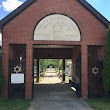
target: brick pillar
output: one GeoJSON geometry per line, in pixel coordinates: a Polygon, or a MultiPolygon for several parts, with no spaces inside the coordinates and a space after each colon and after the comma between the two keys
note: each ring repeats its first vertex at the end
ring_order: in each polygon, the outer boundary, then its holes
{"type": "Polygon", "coordinates": [[[27,44],[26,47],[26,70],[25,83],[25,99],[32,99],[32,86],[33,82],[31,81],[33,81],[32,76],[32,65],[33,59],[32,61],[33,57],[32,59],[33,55],[33,53],[32,55],[33,51],[32,44],[27,44]]]}
{"type": "Polygon", "coordinates": [[[78,58],[80,52],[80,48],[81,47],[77,46],[73,49],[72,54],[72,72],[71,76],[72,74],[72,79],[74,79],[76,74],[76,62],[78,58]]]}
{"type": "Polygon", "coordinates": [[[81,55],[82,53],[81,58],[81,71],[82,69],[81,76],[81,95],[83,99],[87,99],[88,97],[88,54],[87,45],[82,45],[81,48],[81,55]]]}
{"type": "Polygon", "coordinates": [[[3,80],[4,84],[3,85],[2,96],[6,98],[8,98],[8,81],[9,77],[8,79],[9,71],[9,45],[8,44],[6,45],[3,44],[2,47],[2,64],[3,76],[3,80]]]}

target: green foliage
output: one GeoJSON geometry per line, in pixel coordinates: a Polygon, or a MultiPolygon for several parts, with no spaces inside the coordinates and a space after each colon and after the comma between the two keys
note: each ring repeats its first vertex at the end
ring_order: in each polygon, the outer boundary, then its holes
{"type": "Polygon", "coordinates": [[[42,73],[44,72],[46,68],[50,65],[54,65],[55,69],[61,69],[62,65],[62,60],[58,59],[41,59],[40,62],[40,66],[42,73]]]}
{"type": "Polygon", "coordinates": [[[107,92],[110,92],[110,26],[109,29],[107,31],[106,38],[106,42],[104,55],[104,59],[103,72],[103,81],[104,87],[107,92]]]}
{"type": "Polygon", "coordinates": [[[31,104],[30,102],[32,101],[26,100],[19,100],[21,99],[17,100],[19,99],[15,100],[17,99],[10,100],[4,99],[0,99],[0,110],[27,110],[31,104]]]}
{"type": "Polygon", "coordinates": [[[89,99],[85,101],[89,104],[90,108],[91,107],[95,110],[110,110],[110,99],[89,99]]]}
{"type": "Polygon", "coordinates": [[[3,80],[2,71],[2,48],[0,46],[0,91],[3,84],[3,80]]]}

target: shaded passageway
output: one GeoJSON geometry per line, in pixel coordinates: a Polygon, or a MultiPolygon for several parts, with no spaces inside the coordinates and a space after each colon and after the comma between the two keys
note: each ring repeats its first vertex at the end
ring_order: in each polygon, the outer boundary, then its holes
{"type": "Polygon", "coordinates": [[[84,101],[77,97],[76,93],[72,90],[70,85],[68,84],[61,84],[61,81],[57,76],[54,69],[48,69],[45,75],[44,79],[42,79],[41,84],[39,83],[40,84],[35,84],[34,87],[34,97],[30,108],[28,109],[31,110],[92,110],[84,101]],[[49,84],[50,83],[52,84],[49,84]]]}

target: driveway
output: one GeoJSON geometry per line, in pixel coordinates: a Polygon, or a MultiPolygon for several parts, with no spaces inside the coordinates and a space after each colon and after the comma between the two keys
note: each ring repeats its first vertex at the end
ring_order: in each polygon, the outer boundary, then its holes
{"type": "MultiPolygon", "coordinates": [[[[49,84],[47,83],[38,84],[34,85],[34,99],[32,100],[31,107],[30,106],[29,110],[92,110],[83,100],[77,97],[76,93],[72,90],[70,85],[68,84],[62,84],[58,82],[61,81],[57,79],[58,83],[57,82],[49,84]]],[[[51,72],[49,72],[48,76],[46,73],[46,77],[48,77],[50,73],[51,74],[50,78],[54,78],[54,76],[58,78],[55,73],[56,72],[52,72],[55,74],[53,76],[51,72]]],[[[47,80],[45,81],[49,81],[51,80],[47,80]]]]}

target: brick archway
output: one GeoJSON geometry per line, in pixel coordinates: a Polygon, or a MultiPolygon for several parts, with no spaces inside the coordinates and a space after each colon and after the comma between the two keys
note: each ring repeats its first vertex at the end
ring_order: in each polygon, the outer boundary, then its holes
{"type": "MultiPolygon", "coordinates": [[[[84,0],[65,0],[65,2],[62,2],[62,0],[27,0],[25,3],[13,12],[7,16],[7,17],[0,21],[0,30],[2,31],[3,39],[3,49],[2,51],[3,57],[2,61],[3,69],[5,84],[4,82],[3,95],[8,98],[8,89],[9,79],[8,79],[10,75],[9,69],[10,53],[12,50],[10,49],[10,45],[18,45],[18,44],[22,45],[22,44],[26,46],[26,67],[25,88],[25,98],[27,99],[31,99],[32,97],[32,73],[33,67],[32,69],[33,53],[33,45],[64,45],[69,46],[67,45],[74,46],[72,45],[81,46],[81,68],[82,72],[81,79],[82,77],[81,84],[81,97],[85,99],[88,98],[88,47],[91,46],[101,46],[103,47],[105,43],[105,33],[110,23],[95,10],[84,0]],[[54,40],[33,40],[33,33],[37,24],[38,24],[40,20],[48,15],[54,14],[55,13],[68,16],[70,18],[75,21],[80,28],[81,39],[80,41],[58,40],[60,41],[54,40]]],[[[17,49],[16,52],[18,52],[17,49]]]]}

